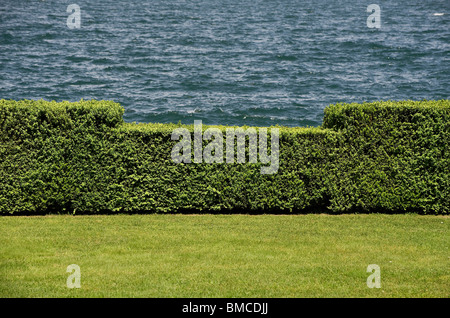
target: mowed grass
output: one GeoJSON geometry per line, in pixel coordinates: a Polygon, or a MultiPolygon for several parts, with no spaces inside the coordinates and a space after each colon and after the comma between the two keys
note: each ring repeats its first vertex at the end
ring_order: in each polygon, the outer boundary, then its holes
{"type": "Polygon", "coordinates": [[[398,215],[371,214],[367,215],[163,215],[151,215],[70,216],[66,215],[38,216],[12,216],[0,217],[0,297],[253,297],[450,297],[449,256],[449,218],[444,216],[398,215]],[[72,263],[81,267],[81,289],[68,289],[66,283],[69,274],[65,270],[72,263]],[[378,264],[381,269],[381,288],[368,288],[366,282],[369,275],[366,271],[368,264],[378,264]]]}

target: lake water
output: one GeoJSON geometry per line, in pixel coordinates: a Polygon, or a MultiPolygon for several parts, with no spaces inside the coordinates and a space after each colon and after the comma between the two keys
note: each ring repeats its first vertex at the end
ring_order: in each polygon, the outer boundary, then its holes
{"type": "Polygon", "coordinates": [[[401,1],[355,0],[351,1],[237,0],[155,0],[151,1],[89,0],[51,1],[0,0],[0,98],[61,100],[98,99],[114,100],[125,107],[125,120],[129,122],[179,122],[191,125],[195,119],[202,119],[204,124],[250,125],[319,126],[322,121],[324,108],[331,103],[413,99],[448,99],[450,78],[450,1],[401,1]],[[369,28],[367,6],[374,3],[380,6],[381,28],[369,28]],[[80,6],[80,28],[70,29],[67,24],[69,3],[80,6]]]}

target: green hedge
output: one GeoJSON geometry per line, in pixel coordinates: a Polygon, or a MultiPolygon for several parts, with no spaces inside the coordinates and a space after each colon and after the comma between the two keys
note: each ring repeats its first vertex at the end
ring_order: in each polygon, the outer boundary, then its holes
{"type": "Polygon", "coordinates": [[[344,136],[342,148],[346,150],[338,164],[339,169],[345,173],[334,180],[330,189],[331,197],[331,209],[337,211],[415,211],[427,213],[450,213],[450,100],[422,101],[379,102],[359,104],[343,104],[331,105],[325,110],[324,127],[338,131],[344,136]]]}
{"type": "MultiPolygon", "coordinates": [[[[351,212],[412,212],[449,214],[450,160],[448,153],[450,101],[394,102],[331,105],[326,109],[323,128],[295,128],[277,127],[280,132],[279,168],[276,174],[261,175],[261,163],[240,163],[185,163],[177,164],[172,161],[171,150],[178,141],[170,139],[174,128],[184,127],[193,133],[193,125],[123,123],[123,109],[119,104],[108,101],[53,102],[0,100],[0,214],[154,212],[283,213],[313,211],[334,213],[351,212]]],[[[217,126],[224,134],[227,127],[217,126]]],[[[212,126],[203,126],[204,130],[212,126]]]]}

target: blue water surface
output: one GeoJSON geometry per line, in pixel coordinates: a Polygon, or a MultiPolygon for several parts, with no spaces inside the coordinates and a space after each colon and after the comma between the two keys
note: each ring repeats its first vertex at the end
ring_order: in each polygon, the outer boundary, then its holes
{"type": "Polygon", "coordinates": [[[324,108],[331,103],[413,99],[449,99],[450,61],[450,0],[369,1],[357,0],[339,1],[317,0],[312,1],[278,0],[78,0],[62,1],[0,0],[0,98],[61,100],[100,99],[113,100],[125,106],[125,120],[129,122],[180,122],[191,125],[195,119],[202,119],[204,124],[247,125],[319,126],[322,122],[324,108]],[[376,3],[381,9],[381,28],[368,28],[366,6],[376,3]],[[67,25],[67,6],[76,3],[81,11],[80,29],[70,29],[67,25]]]}

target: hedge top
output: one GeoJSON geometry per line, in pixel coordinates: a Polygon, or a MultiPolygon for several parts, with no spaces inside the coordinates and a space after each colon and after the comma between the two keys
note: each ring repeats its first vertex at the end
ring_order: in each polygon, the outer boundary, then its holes
{"type": "MultiPolygon", "coordinates": [[[[70,128],[79,125],[85,125],[100,128],[104,126],[111,128],[121,128],[134,130],[171,131],[175,128],[182,126],[192,130],[194,125],[161,124],[157,123],[145,124],[124,124],[123,120],[124,108],[119,104],[112,101],[82,100],[75,102],[65,101],[61,102],[40,100],[23,100],[19,101],[0,99],[0,129],[7,129],[19,125],[33,125],[33,123],[48,124],[53,127],[70,128]]],[[[324,120],[322,128],[328,128],[332,130],[339,130],[360,121],[364,122],[378,120],[385,121],[388,116],[403,121],[410,121],[413,116],[419,114],[438,117],[450,120],[450,100],[426,101],[428,100],[416,101],[406,100],[408,101],[384,101],[359,103],[339,103],[327,106],[324,111],[324,120]]],[[[284,132],[293,133],[320,133],[320,129],[316,127],[283,127],[275,126],[284,132]]],[[[223,131],[231,126],[205,126],[205,128],[216,127],[223,131]]]]}
{"type": "Polygon", "coordinates": [[[408,100],[406,101],[390,101],[366,102],[361,104],[355,103],[340,103],[328,106],[324,111],[325,114],[323,127],[337,130],[345,128],[358,122],[368,124],[372,124],[375,122],[384,122],[389,118],[399,121],[406,122],[412,122],[414,116],[418,116],[418,114],[435,119],[439,119],[440,123],[442,119],[450,121],[450,100],[438,100],[427,101],[429,100],[415,101],[408,100]]]}
{"type": "Polygon", "coordinates": [[[37,124],[53,127],[59,126],[62,128],[72,128],[79,125],[85,125],[94,126],[99,128],[103,126],[110,127],[116,127],[123,123],[123,118],[124,108],[117,103],[111,101],[81,100],[78,102],[71,102],[65,101],[61,102],[40,100],[21,100],[19,101],[0,99],[0,125],[1,129],[13,129],[17,125],[33,127],[37,124]]]}

